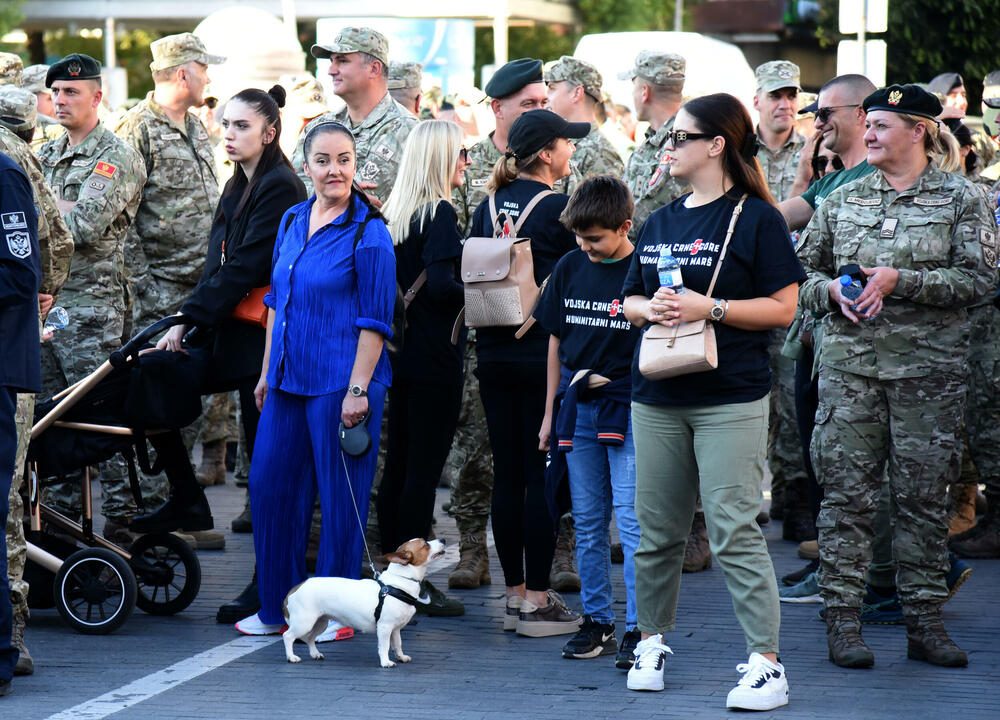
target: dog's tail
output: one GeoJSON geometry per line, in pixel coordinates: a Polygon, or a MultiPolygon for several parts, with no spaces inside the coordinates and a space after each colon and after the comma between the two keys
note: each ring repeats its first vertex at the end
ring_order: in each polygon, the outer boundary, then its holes
{"type": "Polygon", "coordinates": [[[287,593],[282,605],[283,616],[287,623],[289,618],[288,603],[288,599],[305,583],[303,582],[295,586],[287,593]]]}

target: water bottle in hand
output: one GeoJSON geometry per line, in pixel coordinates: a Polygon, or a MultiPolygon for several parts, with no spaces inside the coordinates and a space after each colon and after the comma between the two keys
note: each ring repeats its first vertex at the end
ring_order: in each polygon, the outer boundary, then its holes
{"type": "Polygon", "coordinates": [[[65,328],[69,323],[69,316],[67,311],[62,306],[58,306],[51,309],[47,315],[45,324],[43,328],[43,336],[49,336],[57,330],[65,328]]]}
{"type": "Polygon", "coordinates": [[[666,287],[671,289],[678,294],[684,293],[684,287],[680,265],[677,260],[671,253],[669,246],[664,246],[661,250],[657,265],[657,271],[661,287],[666,287]]]}
{"type": "MultiPolygon", "coordinates": [[[[844,274],[839,277],[841,295],[846,299],[850,301],[855,301],[859,298],[863,291],[861,283],[848,275],[844,274]]],[[[856,306],[852,304],[851,308],[857,312],[856,306]]]]}

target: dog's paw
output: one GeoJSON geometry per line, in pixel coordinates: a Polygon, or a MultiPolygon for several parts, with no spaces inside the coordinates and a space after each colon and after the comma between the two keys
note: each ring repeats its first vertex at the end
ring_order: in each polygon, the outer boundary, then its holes
{"type": "Polygon", "coordinates": [[[301,658],[299,656],[292,654],[293,655],[288,655],[287,658],[288,662],[293,663],[297,663],[301,662],[301,658]]]}
{"type": "Polygon", "coordinates": [[[315,651],[310,651],[310,656],[315,660],[324,660],[324,655],[320,652],[317,650],[315,651]]]}
{"type": "Polygon", "coordinates": [[[395,667],[396,664],[390,660],[386,660],[388,661],[382,661],[380,665],[384,668],[390,668],[395,667]]]}
{"type": "Polygon", "coordinates": [[[412,660],[411,656],[403,654],[397,654],[396,657],[397,660],[402,663],[407,663],[412,660]]]}

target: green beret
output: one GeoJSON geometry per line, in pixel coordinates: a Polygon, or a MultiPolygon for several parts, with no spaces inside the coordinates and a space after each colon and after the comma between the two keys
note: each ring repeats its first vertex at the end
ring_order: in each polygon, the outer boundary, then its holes
{"type": "Polygon", "coordinates": [[[866,113],[873,111],[885,111],[920,116],[935,120],[942,111],[941,102],[931,93],[914,84],[901,85],[893,85],[877,90],[864,99],[862,106],[866,113]]]}
{"type": "Polygon", "coordinates": [[[486,95],[491,98],[500,99],[512,95],[530,84],[543,82],[542,67],[542,61],[531,58],[521,58],[507,63],[495,72],[485,88],[486,95]]]}
{"type": "Polygon", "coordinates": [[[101,64],[89,55],[74,53],[51,65],[46,75],[45,86],[49,89],[54,81],[68,81],[94,79],[101,80],[101,64]]]}

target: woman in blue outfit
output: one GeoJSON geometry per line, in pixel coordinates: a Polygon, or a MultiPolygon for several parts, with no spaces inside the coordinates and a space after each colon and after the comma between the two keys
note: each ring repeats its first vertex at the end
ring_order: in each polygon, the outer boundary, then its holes
{"type": "Polygon", "coordinates": [[[283,623],[282,604],[289,589],[307,578],[305,555],[316,494],[323,510],[317,575],[359,578],[368,502],[378,451],[378,432],[391,371],[383,341],[390,336],[396,288],[394,250],[385,222],[354,183],[356,164],[354,137],[342,124],[330,122],[315,126],[305,139],[305,168],[314,183],[315,196],[289,210],[281,224],[272,263],[271,291],[264,299],[269,311],[265,357],[255,394],[262,411],[249,482],[261,610],[236,624],[245,635],[278,633],[283,623]],[[351,428],[366,419],[373,438],[369,452],[359,457],[343,454],[336,437],[339,423],[351,428]]]}

